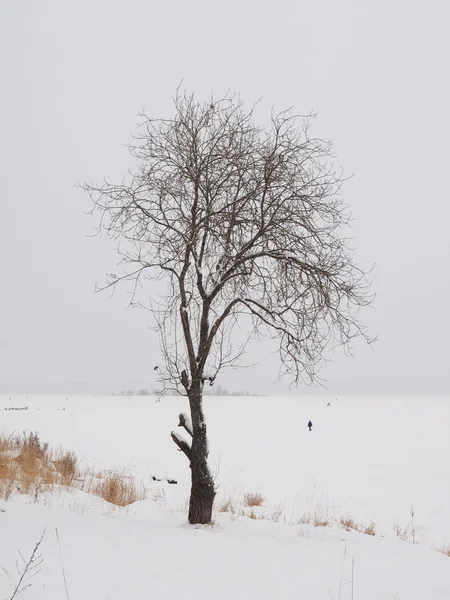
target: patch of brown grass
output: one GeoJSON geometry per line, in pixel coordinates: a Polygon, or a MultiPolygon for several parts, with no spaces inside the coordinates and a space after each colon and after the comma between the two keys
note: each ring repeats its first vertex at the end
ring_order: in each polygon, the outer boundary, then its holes
{"type": "Polygon", "coordinates": [[[314,527],[325,527],[329,526],[329,521],[327,520],[318,520],[313,522],[314,527]]]}
{"type": "Polygon", "coordinates": [[[42,492],[50,490],[56,485],[60,485],[75,488],[99,496],[112,504],[119,506],[125,506],[146,498],[146,492],[143,485],[139,485],[134,478],[119,470],[94,475],[87,469],[81,477],[76,454],[62,449],[51,451],[47,443],[42,443],[37,432],[32,432],[21,436],[0,437],[0,498],[7,500],[16,492],[34,496],[36,500],[42,492]]]}
{"type": "Polygon", "coordinates": [[[122,507],[127,506],[135,502],[146,498],[145,488],[138,485],[133,477],[118,471],[111,471],[101,480],[95,484],[89,491],[110,503],[122,507]]]}
{"type": "Polygon", "coordinates": [[[375,536],[375,523],[373,522],[368,525],[362,525],[356,522],[354,519],[347,515],[348,516],[342,516],[339,521],[341,526],[347,531],[353,530],[366,535],[375,536]]]}
{"type": "Polygon", "coordinates": [[[298,522],[300,524],[307,525],[311,525],[315,527],[326,527],[330,525],[332,518],[328,509],[329,508],[323,508],[319,506],[313,512],[309,511],[305,512],[301,517],[298,522]]]}
{"type": "Polygon", "coordinates": [[[5,499],[9,498],[15,490],[25,494],[32,493],[46,485],[52,485],[57,482],[55,474],[55,468],[51,461],[47,444],[41,442],[37,433],[24,434],[20,436],[12,436],[0,439],[0,496],[5,499]]]}
{"type": "Polygon", "coordinates": [[[358,526],[357,525],[353,519],[347,516],[348,517],[341,517],[340,521],[340,525],[345,529],[348,531],[354,530],[358,530],[358,526]]]}
{"type": "Polygon", "coordinates": [[[43,461],[48,458],[48,443],[42,443],[37,432],[29,432],[28,436],[24,431],[22,439],[17,439],[16,444],[21,450],[21,454],[27,454],[43,461]]]}
{"type": "Polygon", "coordinates": [[[265,499],[264,498],[260,493],[245,493],[244,496],[244,505],[247,507],[259,507],[263,505],[265,499]]]}
{"type": "Polygon", "coordinates": [[[74,452],[68,451],[62,451],[56,455],[52,462],[56,472],[59,476],[61,484],[68,486],[73,486],[78,476],[77,458],[74,452]]]}
{"type": "Polygon", "coordinates": [[[448,557],[450,557],[450,546],[449,546],[442,548],[438,550],[441,553],[448,557]]]}

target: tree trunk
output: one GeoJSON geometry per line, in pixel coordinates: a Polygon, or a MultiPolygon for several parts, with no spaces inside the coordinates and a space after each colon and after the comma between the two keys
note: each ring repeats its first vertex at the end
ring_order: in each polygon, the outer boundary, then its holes
{"type": "Polygon", "coordinates": [[[211,522],[213,505],[215,494],[215,489],[214,482],[209,469],[208,462],[208,453],[207,430],[204,418],[202,403],[202,395],[203,383],[199,383],[193,382],[189,394],[189,399],[191,416],[193,431],[190,466],[191,470],[191,490],[188,519],[191,524],[206,524],[211,522]]]}

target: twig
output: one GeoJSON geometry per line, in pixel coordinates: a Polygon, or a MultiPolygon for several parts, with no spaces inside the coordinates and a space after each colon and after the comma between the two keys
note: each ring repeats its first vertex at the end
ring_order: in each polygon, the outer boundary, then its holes
{"type": "Polygon", "coordinates": [[[411,516],[412,534],[412,538],[413,544],[416,544],[415,537],[415,532],[414,519],[415,513],[414,508],[411,504],[411,510],[410,512],[411,516]]]}
{"type": "Polygon", "coordinates": [[[351,590],[351,600],[354,600],[354,571],[355,559],[353,556],[352,561],[352,571],[351,590]]]}
{"type": "Polygon", "coordinates": [[[58,545],[60,558],[64,582],[66,595],[67,600],[70,600],[68,592],[68,590],[64,565],[61,548],[59,535],[57,527],[55,527],[55,529],[58,545]]]}
{"type": "Polygon", "coordinates": [[[347,548],[345,547],[343,560],[341,574],[339,590],[338,596],[338,600],[340,600],[341,596],[341,592],[343,585],[342,580],[343,582],[343,576],[345,564],[346,554],[347,548]]]}
{"type": "Polygon", "coordinates": [[[39,540],[36,544],[30,557],[30,558],[26,564],[25,561],[19,551],[19,554],[25,564],[24,570],[10,599],[13,600],[27,588],[31,584],[25,585],[26,581],[38,573],[40,569],[40,565],[42,564],[42,556],[40,555],[35,556],[38,551],[44,537],[47,528],[45,528],[39,540]]]}

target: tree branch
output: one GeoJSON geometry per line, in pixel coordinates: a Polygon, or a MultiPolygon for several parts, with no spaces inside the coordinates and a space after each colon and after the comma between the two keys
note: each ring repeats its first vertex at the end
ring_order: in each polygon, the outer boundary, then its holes
{"type": "Polygon", "coordinates": [[[179,420],[178,427],[184,427],[184,428],[192,438],[193,436],[193,431],[191,419],[184,413],[180,413],[179,416],[179,420]]]}
{"type": "Polygon", "coordinates": [[[178,447],[180,451],[181,451],[186,455],[189,460],[191,460],[191,447],[187,441],[179,434],[173,431],[172,430],[171,435],[171,436],[173,440],[178,447]]]}

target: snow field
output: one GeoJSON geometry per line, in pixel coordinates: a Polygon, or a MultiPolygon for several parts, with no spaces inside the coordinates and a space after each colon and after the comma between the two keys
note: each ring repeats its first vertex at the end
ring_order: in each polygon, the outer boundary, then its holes
{"type": "Polygon", "coordinates": [[[214,527],[193,528],[186,525],[183,511],[189,492],[189,471],[186,459],[176,448],[169,435],[178,423],[178,413],[187,410],[184,398],[167,398],[156,404],[153,398],[93,397],[0,397],[0,433],[38,431],[42,440],[76,451],[85,463],[101,468],[123,466],[147,483],[149,499],[121,509],[81,492],[60,490],[36,502],[21,496],[1,505],[0,522],[0,599],[9,599],[17,576],[18,550],[27,558],[46,525],[47,529],[41,548],[44,563],[23,598],[64,598],[63,579],[54,526],[58,528],[71,599],[118,599],[145,592],[156,598],[173,598],[182,593],[184,598],[320,598],[442,599],[450,597],[450,558],[434,550],[446,548],[450,542],[450,482],[448,475],[450,400],[445,398],[334,398],[330,397],[210,398],[205,401],[211,451],[210,460],[218,486],[214,527]],[[346,530],[340,522],[350,518],[362,529],[375,523],[375,536],[346,530]],[[178,485],[152,481],[151,476],[176,478],[178,485]],[[255,506],[246,506],[245,494],[262,496],[255,506]],[[29,406],[27,411],[3,410],[16,406],[29,406]],[[411,541],[413,528],[416,544],[406,543],[401,537],[411,541]],[[313,423],[312,433],[305,427],[310,418],[313,423]]]}

